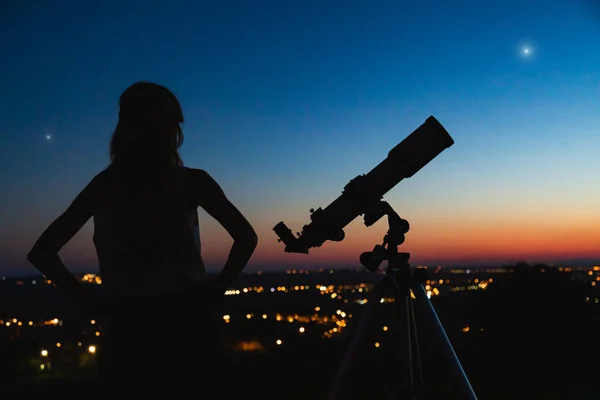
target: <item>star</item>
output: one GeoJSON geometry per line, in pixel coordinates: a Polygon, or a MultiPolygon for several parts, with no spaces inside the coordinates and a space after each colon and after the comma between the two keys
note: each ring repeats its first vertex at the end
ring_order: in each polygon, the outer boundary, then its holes
{"type": "Polygon", "coordinates": [[[523,49],[523,53],[526,55],[529,55],[530,53],[530,49],[526,47],[523,49]]]}
{"type": "Polygon", "coordinates": [[[51,140],[51,138],[52,138],[50,134],[46,134],[45,137],[46,140],[51,140]]]}

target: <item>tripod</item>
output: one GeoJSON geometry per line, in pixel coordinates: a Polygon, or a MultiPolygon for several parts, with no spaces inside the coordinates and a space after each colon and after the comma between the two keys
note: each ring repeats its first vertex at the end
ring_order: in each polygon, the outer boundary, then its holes
{"type": "Polygon", "coordinates": [[[417,321],[415,317],[415,304],[417,306],[422,322],[437,343],[448,366],[448,371],[454,387],[448,397],[459,399],[477,400],[473,390],[423,286],[427,279],[427,270],[423,268],[412,269],[409,263],[410,254],[398,252],[398,246],[404,242],[404,235],[409,229],[409,224],[397,214],[386,201],[370,204],[364,217],[367,227],[384,215],[388,216],[389,228],[381,245],[376,245],[373,251],[361,254],[360,258],[361,264],[371,271],[377,271],[382,261],[387,261],[386,274],[375,286],[358,321],[326,399],[337,400],[346,374],[352,361],[358,345],[362,340],[365,330],[376,303],[380,302],[384,290],[393,290],[396,320],[406,326],[399,333],[406,342],[403,351],[404,364],[396,392],[393,397],[399,399],[424,399],[424,383],[418,337],[417,321]]]}

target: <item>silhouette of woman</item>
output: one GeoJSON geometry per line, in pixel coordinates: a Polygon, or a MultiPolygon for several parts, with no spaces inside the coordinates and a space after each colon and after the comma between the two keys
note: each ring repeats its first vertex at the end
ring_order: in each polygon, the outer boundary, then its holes
{"type": "Polygon", "coordinates": [[[218,347],[218,322],[211,311],[248,262],[257,244],[257,236],[246,219],[228,199],[214,179],[206,171],[184,167],[178,151],[183,141],[182,129],[183,115],[178,99],[165,87],[146,82],[132,84],[120,97],[119,120],[110,144],[111,164],[92,179],[63,214],[54,221],[40,237],[28,255],[28,260],[58,287],[95,312],[106,317],[106,332],[99,348],[101,393],[103,398],[154,398],[177,399],[191,392],[212,392],[217,381],[218,347]],[[92,292],[69,272],[57,253],[92,216],[94,220],[94,243],[97,251],[101,279],[109,297],[101,298],[92,292]],[[224,267],[216,279],[209,280],[205,275],[198,233],[197,207],[201,207],[224,227],[234,240],[224,267]]]}

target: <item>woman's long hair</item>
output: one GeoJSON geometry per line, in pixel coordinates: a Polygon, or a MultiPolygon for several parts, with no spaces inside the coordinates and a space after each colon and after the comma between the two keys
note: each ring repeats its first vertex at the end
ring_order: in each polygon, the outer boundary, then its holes
{"type": "Polygon", "coordinates": [[[178,100],[173,93],[163,86],[148,82],[138,82],[126,89],[119,98],[119,120],[110,142],[110,156],[113,163],[131,163],[136,164],[141,162],[156,164],[167,163],[182,166],[183,163],[178,151],[184,140],[181,124],[184,120],[182,110],[178,100]]]}

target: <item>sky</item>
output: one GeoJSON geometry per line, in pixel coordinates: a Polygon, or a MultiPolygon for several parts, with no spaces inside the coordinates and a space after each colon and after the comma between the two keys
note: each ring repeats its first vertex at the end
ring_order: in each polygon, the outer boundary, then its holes
{"type": "MultiPolygon", "coordinates": [[[[387,152],[433,114],[445,127],[456,142],[410,179],[403,180],[384,197],[412,226],[401,249],[411,253],[413,264],[494,265],[516,260],[559,262],[600,259],[600,11],[595,0],[390,1],[276,0],[194,2],[186,1],[6,1],[0,3],[0,264],[0,273],[34,273],[24,257],[42,231],[61,214],[84,186],[109,163],[108,144],[117,120],[119,94],[133,82],[145,80],[165,85],[179,97],[185,116],[182,156],[186,165],[208,171],[255,227],[260,242],[247,270],[357,266],[359,254],[380,242],[387,229],[385,219],[368,229],[359,217],[346,228],[346,240],[311,250],[309,255],[285,253],[271,228],[282,220],[296,232],[309,221],[309,209],[328,206],[354,176],[367,173],[387,156],[387,152]]],[[[200,210],[203,255],[209,267],[217,270],[223,265],[232,242],[221,227],[200,210]]],[[[60,253],[69,268],[95,270],[97,265],[91,220],[60,253]]]]}

